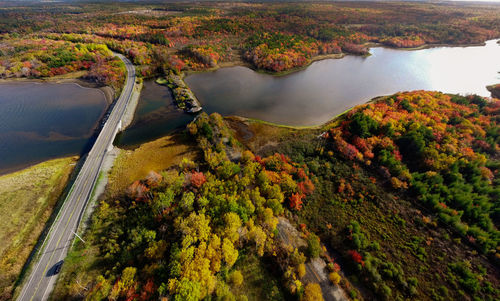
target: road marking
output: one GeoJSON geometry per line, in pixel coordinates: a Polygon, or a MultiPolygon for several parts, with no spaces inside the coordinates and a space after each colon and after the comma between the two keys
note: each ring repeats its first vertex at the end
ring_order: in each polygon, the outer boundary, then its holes
{"type": "MultiPolygon", "coordinates": [[[[68,212],[72,208],[70,215],[67,220],[63,230],[53,249],[34,292],[30,300],[34,299],[40,287],[41,282],[46,278],[45,276],[54,256],[57,251],[63,237],[68,236],[69,241],[73,238],[68,234],[67,230],[75,213],[79,208],[80,215],[83,214],[82,210],[85,210],[88,199],[97,180],[98,175],[104,159],[108,145],[112,137],[116,135],[116,127],[126,111],[127,107],[132,95],[135,84],[135,67],[125,58],[121,55],[117,55],[124,61],[127,71],[127,77],[125,81],[125,87],[115,105],[117,110],[113,109],[96,140],[85,161],[71,189],[69,194],[63,203],[64,210],[60,211],[61,216],[50,229],[48,235],[56,231],[62,224],[68,212]],[[92,182],[90,187],[87,185],[90,179],[92,182]],[[77,197],[73,193],[79,194],[75,202],[74,199],[77,197]],[[81,203],[82,196],[85,196],[81,203]]],[[[29,280],[23,288],[21,295],[19,299],[23,300],[26,294],[31,287],[31,283],[35,278],[43,259],[47,252],[42,254],[37,265],[33,271],[29,280]]],[[[50,277],[42,297],[43,300],[51,283],[58,277],[50,277]]],[[[48,249],[57,236],[57,232],[52,234],[48,242],[45,249],[48,249]]],[[[66,256],[64,246],[61,251],[58,261],[66,256]]],[[[81,216],[76,220],[76,223],[77,231],[81,216]]]]}
{"type": "MultiPolygon", "coordinates": [[[[42,276],[40,279],[32,296],[30,299],[31,301],[35,297],[40,285],[46,274],[48,268],[51,263],[52,259],[56,252],[62,238],[66,233],[67,228],[76,209],[79,201],[80,201],[82,194],[83,193],[80,193],[76,201],[76,203],[70,215],[60,236],[53,251],[52,252],[50,257],[43,271],[42,276]]],[[[88,174],[85,182],[83,186],[86,186],[88,182],[88,174]]],[[[92,173],[95,168],[95,166],[94,166],[91,171],[90,173],[92,173]]]]}

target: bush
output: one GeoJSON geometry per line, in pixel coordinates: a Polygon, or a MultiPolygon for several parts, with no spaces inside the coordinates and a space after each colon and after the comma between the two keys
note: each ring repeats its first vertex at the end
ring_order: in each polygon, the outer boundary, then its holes
{"type": "Polygon", "coordinates": [[[322,294],[321,288],[319,284],[315,283],[309,283],[305,288],[303,301],[322,301],[324,300],[322,294]]]}
{"type": "Polygon", "coordinates": [[[333,284],[338,285],[341,279],[341,277],[337,272],[333,272],[329,274],[329,279],[333,284]]]}
{"type": "Polygon", "coordinates": [[[297,270],[298,276],[299,278],[303,278],[305,276],[306,272],[306,268],[304,264],[302,263],[298,265],[297,270]]]}
{"type": "Polygon", "coordinates": [[[309,257],[314,258],[319,257],[322,251],[321,245],[318,236],[311,232],[307,238],[307,250],[309,257]]]}
{"type": "Polygon", "coordinates": [[[244,279],[242,273],[238,270],[236,270],[232,272],[230,276],[230,281],[233,285],[238,286],[242,285],[244,279]]]}

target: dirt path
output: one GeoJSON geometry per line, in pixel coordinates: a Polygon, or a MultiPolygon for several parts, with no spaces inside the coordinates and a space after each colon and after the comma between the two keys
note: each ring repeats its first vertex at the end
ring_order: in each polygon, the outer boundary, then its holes
{"type": "MultiPolygon", "coordinates": [[[[323,259],[318,257],[313,259],[305,264],[306,268],[306,275],[300,280],[304,283],[319,283],[322,290],[322,294],[325,301],[348,301],[349,299],[342,288],[339,286],[333,286],[329,280],[326,268],[326,264],[323,259]]],[[[286,245],[290,245],[296,248],[304,247],[308,245],[301,237],[299,232],[290,223],[285,217],[279,217],[279,222],[277,226],[278,232],[278,238],[286,245]]]]}

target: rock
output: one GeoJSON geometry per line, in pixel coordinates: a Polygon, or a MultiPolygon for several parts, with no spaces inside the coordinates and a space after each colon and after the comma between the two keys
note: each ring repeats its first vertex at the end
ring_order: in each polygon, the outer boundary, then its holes
{"type": "Polygon", "coordinates": [[[491,93],[492,97],[500,99],[500,84],[496,84],[496,85],[487,86],[487,88],[491,93]]]}

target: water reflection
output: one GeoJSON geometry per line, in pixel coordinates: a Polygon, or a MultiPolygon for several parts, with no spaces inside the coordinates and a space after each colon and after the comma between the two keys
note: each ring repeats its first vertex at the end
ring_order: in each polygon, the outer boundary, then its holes
{"type": "Polygon", "coordinates": [[[178,128],[182,128],[193,119],[193,116],[186,114],[177,108],[173,101],[172,95],[167,87],[156,84],[154,81],[145,81],[132,123],[124,132],[118,135],[115,141],[115,145],[122,147],[132,147],[145,142],[150,141],[163,136],[172,131],[178,128]]]}
{"type": "Polygon", "coordinates": [[[199,99],[207,112],[218,112],[225,115],[241,115],[289,125],[315,125],[323,123],[353,106],[363,103],[376,96],[391,94],[395,92],[422,89],[465,94],[474,93],[485,96],[489,96],[486,85],[500,82],[500,46],[494,41],[488,41],[485,46],[459,47],[443,47],[412,51],[378,48],[371,49],[372,55],[368,57],[350,56],[337,60],[325,60],[316,62],[304,70],[281,77],[275,77],[258,73],[244,67],[223,68],[214,72],[193,74],[187,77],[186,81],[199,99]]]}

